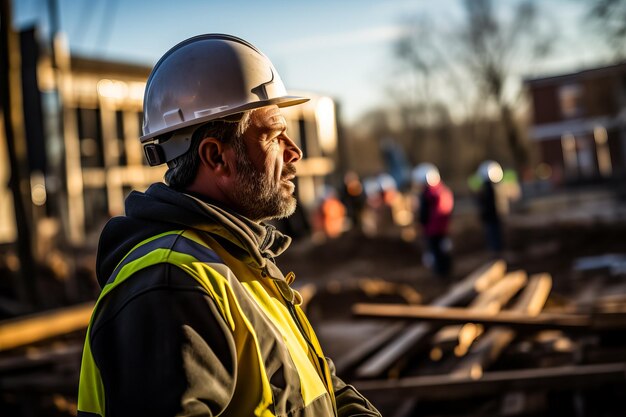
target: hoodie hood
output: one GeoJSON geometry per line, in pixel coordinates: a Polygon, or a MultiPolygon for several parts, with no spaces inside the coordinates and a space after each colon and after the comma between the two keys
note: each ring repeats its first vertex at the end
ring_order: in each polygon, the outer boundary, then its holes
{"type": "Polygon", "coordinates": [[[254,222],[238,214],[212,203],[208,203],[193,196],[176,191],[161,183],[152,184],[145,193],[134,191],[127,197],[125,204],[126,215],[111,219],[104,228],[100,238],[96,263],[98,283],[104,286],[118,263],[135,245],[148,238],[167,231],[179,229],[193,229],[209,233],[221,241],[227,240],[233,250],[237,252],[236,256],[253,268],[268,270],[270,276],[282,275],[272,260],[281,254],[290,244],[291,238],[278,231],[271,225],[254,222]]]}

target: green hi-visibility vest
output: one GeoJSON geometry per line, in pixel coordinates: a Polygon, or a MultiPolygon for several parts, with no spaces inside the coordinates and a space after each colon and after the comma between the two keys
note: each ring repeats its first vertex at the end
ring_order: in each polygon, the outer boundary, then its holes
{"type": "Polygon", "coordinates": [[[96,303],[85,339],[80,376],[78,403],[79,416],[106,416],[105,390],[98,366],[92,354],[90,342],[91,329],[103,300],[111,294],[120,284],[133,277],[136,272],[153,265],[166,263],[179,267],[197,281],[212,299],[230,331],[237,349],[237,373],[247,385],[245,398],[239,398],[231,402],[229,414],[271,417],[275,415],[272,390],[265,368],[264,360],[273,342],[268,340],[267,332],[258,333],[252,324],[251,315],[260,310],[264,320],[276,329],[287,349],[289,360],[298,374],[300,385],[299,394],[305,406],[326,395],[332,407],[331,412],[336,412],[331,376],[318,341],[302,310],[291,302],[294,296],[300,296],[282,279],[261,278],[244,263],[235,259],[208,235],[188,230],[179,230],[163,233],[145,240],[134,247],[117,266],[96,303]]]}

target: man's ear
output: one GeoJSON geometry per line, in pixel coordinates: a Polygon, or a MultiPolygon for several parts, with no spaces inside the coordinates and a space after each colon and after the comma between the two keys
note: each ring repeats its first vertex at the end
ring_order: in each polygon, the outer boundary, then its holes
{"type": "Polygon", "coordinates": [[[226,153],[227,146],[218,139],[211,137],[206,137],[200,142],[198,150],[201,163],[206,168],[216,174],[224,174],[228,175],[230,171],[230,167],[226,153]]]}

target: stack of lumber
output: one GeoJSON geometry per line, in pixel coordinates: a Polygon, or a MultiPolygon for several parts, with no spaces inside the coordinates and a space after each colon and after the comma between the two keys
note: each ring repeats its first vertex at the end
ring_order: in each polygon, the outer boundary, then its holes
{"type": "MultiPolygon", "coordinates": [[[[580,402],[586,392],[595,392],[602,386],[605,394],[616,388],[626,388],[626,341],[622,335],[626,333],[626,309],[599,307],[580,309],[546,309],[552,288],[552,277],[545,273],[529,275],[523,270],[508,271],[505,262],[498,260],[486,264],[455,285],[446,293],[427,305],[357,303],[351,308],[355,317],[390,321],[387,334],[378,336],[377,345],[365,353],[362,348],[352,351],[348,366],[342,368],[343,376],[367,396],[396,404],[396,417],[413,415],[425,404],[454,400],[460,404],[485,399],[499,403],[498,413],[493,414],[493,406],[486,416],[501,413],[505,404],[517,403],[514,414],[532,414],[532,410],[547,406],[552,391],[568,392],[580,402]]],[[[338,363],[345,364],[345,358],[337,358],[338,363]]],[[[440,408],[434,415],[446,414],[440,408]]]]}

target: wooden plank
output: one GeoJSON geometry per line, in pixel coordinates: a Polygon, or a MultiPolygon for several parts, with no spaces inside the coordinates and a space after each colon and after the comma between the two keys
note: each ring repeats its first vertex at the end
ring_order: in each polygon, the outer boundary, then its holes
{"type": "Polygon", "coordinates": [[[352,383],[364,396],[369,397],[384,395],[387,400],[400,402],[410,398],[415,398],[419,400],[452,400],[456,399],[499,394],[515,390],[525,391],[582,389],[591,387],[596,388],[605,384],[626,384],[626,362],[588,365],[575,365],[547,368],[543,368],[490,372],[483,374],[481,378],[477,379],[455,377],[451,375],[442,375],[415,377],[392,380],[380,380],[356,381],[352,383]]]}
{"type": "Polygon", "coordinates": [[[365,342],[356,346],[347,354],[340,357],[335,361],[336,371],[338,375],[344,375],[351,371],[366,358],[371,355],[383,345],[401,333],[406,325],[405,321],[391,324],[381,331],[374,335],[365,342]]]}
{"type": "Polygon", "coordinates": [[[506,263],[502,260],[496,260],[486,264],[472,273],[462,281],[453,285],[448,292],[434,300],[430,305],[437,306],[449,306],[461,304],[471,301],[476,295],[483,292],[503,278],[506,271],[506,263]]]}
{"type": "MultiPolygon", "coordinates": [[[[407,326],[405,330],[394,342],[387,345],[358,367],[355,373],[359,378],[375,378],[380,376],[405,357],[417,351],[427,336],[431,334],[433,329],[429,323],[415,323],[407,326]]],[[[432,302],[432,306],[448,306],[460,304],[469,301],[477,294],[484,291],[502,278],[506,270],[506,263],[500,259],[486,264],[455,285],[446,293],[432,302]]]]}
{"type": "Polygon", "coordinates": [[[498,311],[512,299],[527,282],[527,274],[523,271],[519,270],[508,273],[499,281],[484,291],[478,294],[468,307],[469,309],[478,310],[491,310],[498,311]]]}
{"type": "Polygon", "coordinates": [[[24,317],[7,320],[0,323],[0,351],[11,349],[86,328],[90,319],[94,305],[93,301],[88,303],[51,311],[47,311],[24,317]]]}
{"type": "MultiPolygon", "coordinates": [[[[506,274],[503,279],[497,282],[492,286],[478,295],[470,304],[467,308],[469,310],[495,315],[512,299],[527,282],[527,274],[523,271],[515,271],[506,274]]],[[[433,351],[431,351],[431,358],[440,356],[454,348],[454,352],[456,356],[464,356],[467,352],[469,348],[474,342],[483,332],[482,326],[478,326],[473,323],[468,323],[460,325],[455,325],[447,326],[439,330],[433,337],[433,351]]]]}
{"type": "Polygon", "coordinates": [[[48,395],[57,393],[61,394],[76,395],[78,376],[78,369],[76,373],[70,372],[54,372],[56,373],[45,372],[23,375],[16,375],[4,376],[0,381],[0,392],[35,393],[48,395]]]}
{"type": "Polygon", "coordinates": [[[543,309],[552,289],[552,278],[550,274],[544,273],[531,276],[529,283],[511,310],[526,314],[532,316],[538,316],[543,309]]]}
{"type": "Polygon", "coordinates": [[[0,358],[0,374],[8,372],[23,371],[44,366],[52,365],[69,361],[75,361],[80,362],[80,358],[83,350],[83,343],[76,343],[76,344],[57,346],[47,349],[29,351],[22,355],[18,356],[4,358],[0,358]]]}
{"type": "MultiPolygon", "coordinates": [[[[478,343],[474,346],[466,357],[457,364],[451,373],[455,377],[475,378],[483,374],[488,367],[497,360],[504,349],[513,341],[516,336],[516,332],[512,329],[505,327],[495,327],[488,330],[478,343]]],[[[552,277],[548,274],[538,274],[532,276],[529,283],[526,287],[510,310],[532,316],[537,316],[543,308],[548,298],[552,285],[552,277]]]]}
{"type": "MultiPolygon", "coordinates": [[[[482,312],[476,312],[461,308],[422,306],[413,306],[390,304],[365,304],[361,303],[353,305],[353,313],[358,316],[397,319],[413,319],[444,324],[473,323],[492,326],[497,325],[511,326],[520,329],[538,330],[549,329],[580,331],[587,331],[607,329],[612,328],[616,330],[626,328],[626,321],[624,315],[619,314],[619,320],[613,317],[612,323],[603,323],[599,318],[597,325],[590,315],[574,314],[543,313],[536,316],[508,311],[503,311],[495,316],[482,312]]],[[[614,314],[603,314],[601,318],[611,319],[614,314]]]]}

